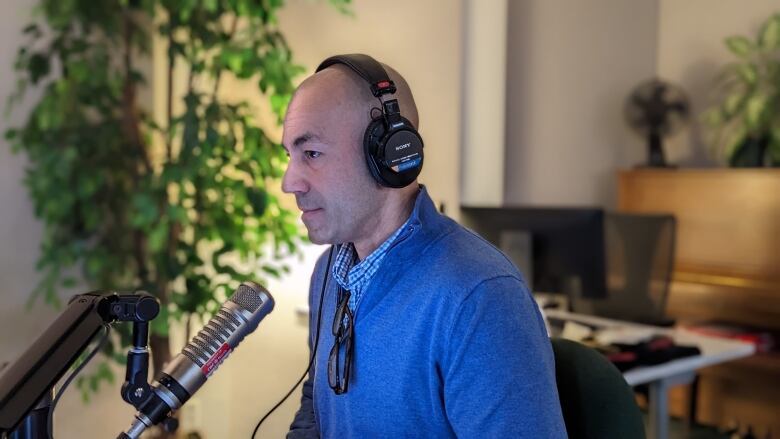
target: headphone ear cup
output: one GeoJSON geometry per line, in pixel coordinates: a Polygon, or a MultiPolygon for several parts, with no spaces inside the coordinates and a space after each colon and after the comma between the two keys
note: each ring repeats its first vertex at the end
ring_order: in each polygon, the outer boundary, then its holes
{"type": "Polygon", "coordinates": [[[380,165],[377,156],[381,148],[380,141],[384,138],[386,130],[384,124],[383,118],[380,117],[373,120],[368,126],[365,132],[363,142],[365,159],[370,173],[376,182],[383,186],[388,187],[388,183],[383,178],[380,171],[380,165]]]}
{"type": "Polygon", "coordinates": [[[423,162],[423,143],[419,134],[407,119],[401,118],[402,122],[401,126],[388,131],[385,125],[384,118],[380,117],[372,121],[367,128],[364,135],[364,154],[369,171],[376,182],[382,186],[390,188],[401,188],[407,186],[416,179],[421,170],[423,162]],[[404,155],[416,157],[416,158],[405,163],[412,166],[391,169],[385,161],[399,154],[393,151],[397,146],[399,150],[404,146],[404,155]]]}

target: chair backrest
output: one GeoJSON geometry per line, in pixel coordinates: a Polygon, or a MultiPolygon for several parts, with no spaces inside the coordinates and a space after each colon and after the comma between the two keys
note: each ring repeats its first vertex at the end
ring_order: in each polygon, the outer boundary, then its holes
{"type": "Polygon", "coordinates": [[[674,216],[641,214],[611,213],[605,216],[605,242],[608,297],[600,299],[590,299],[574,298],[572,302],[572,311],[605,317],[650,324],[664,324],[668,322],[665,311],[668,294],[674,266],[676,222],[674,216]]]}
{"type": "Polygon", "coordinates": [[[560,401],[568,436],[572,438],[595,439],[645,439],[644,423],[632,390],[618,370],[600,353],[579,343],[563,339],[552,338],[552,344],[555,358],[556,378],[560,401]]]}

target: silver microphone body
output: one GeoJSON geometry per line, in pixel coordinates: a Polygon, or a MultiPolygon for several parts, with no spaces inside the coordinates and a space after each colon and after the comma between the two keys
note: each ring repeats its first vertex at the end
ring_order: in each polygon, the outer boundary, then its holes
{"type": "Polygon", "coordinates": [[[123,439],[137,439],[145,429],[160,422],[172,412],[180,408],[206,381],[216,369],[239,344],[245,337],[256,329],[260,321],[273,309],[274,301],[269,292],[263,287],[253,282],[244,282],[212,318],[172,361],[167,364],[158,378],[152,386],[152,394],[136,413],[134,421],[129,428],[117,437],[123,439]]]}

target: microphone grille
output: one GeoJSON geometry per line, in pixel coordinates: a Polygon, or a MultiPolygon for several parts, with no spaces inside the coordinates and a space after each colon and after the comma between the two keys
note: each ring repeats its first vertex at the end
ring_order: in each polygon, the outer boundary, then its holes
{"type": "Polygon", "coordinates": [[[231,298],[230,300],[251,313],[253,313],[264,304],[264,296],[268,298],[268,293],[264,291],[263,287],[252,282],[243,282],[238,288],[231,298]]]}
{"type": "Polygon", "coordinates": [[[231,335],[241,327],[242,323],[228,310],[222,307],[211,319],[185,347],[182,353],[197,365],[201,367],[211,358],[228,339],[231,335]]]}

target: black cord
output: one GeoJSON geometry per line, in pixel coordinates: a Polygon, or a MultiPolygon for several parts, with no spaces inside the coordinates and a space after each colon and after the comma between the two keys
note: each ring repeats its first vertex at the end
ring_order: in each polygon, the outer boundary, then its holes
{"type": "Polygon", "coordinates": [[[284,397],[263,416],[256,426],[252,434],[251,438],[254,439],[261,425],[277,408],[283,404],[301,383],[309,372],[316,357],[319,341],[320,326],[322,314],[322,309],[324,298],[324,294],[330,273],[330,266],[335,246],[332,246],[330,250],[324,279],[322,285],[318,313],[317,324],[317,328],[314,348],[310,357],[309,363],[300,379],[296,383],[284,397]]]}
{"type": "Polygon", "coordinates": [[[70,383],[78,374],[102,348],[107,340],[110,330],[110,326],[104,325],[104,332],[101,338],[94,348],[78,366],[77,368],[72,371],[56,394],[49,408],[47,422],[47,431],[49,439],[53,439],[53,416],[54,410],[60,398],[70,383]]]}

